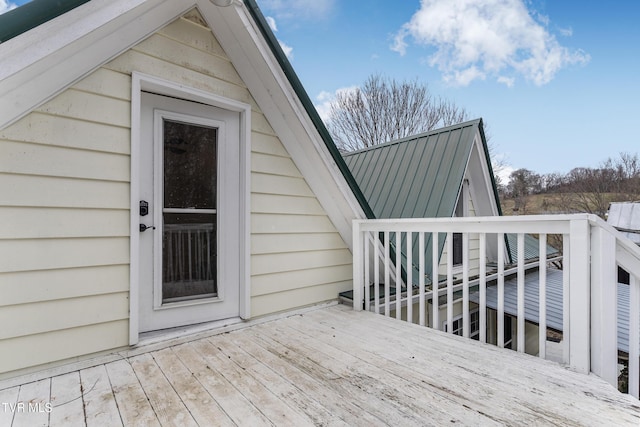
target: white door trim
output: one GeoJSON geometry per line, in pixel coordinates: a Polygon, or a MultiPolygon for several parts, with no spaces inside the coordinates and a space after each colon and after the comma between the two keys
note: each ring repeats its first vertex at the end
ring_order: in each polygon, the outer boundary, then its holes
{"type": "Polygon", "coordinates": [[[136,72],[132,72],[131,124],[131,173],[130,196],[130,304],[129,343],[134,346],[139,340],[139,240],[140,236],[138,207],[140,190],[140,173],[141,97],[142,90],[190,101],[198,102],[236,112],[240,114],[240,216],[239,220],[240,236],[240,258],[239,262],[240,294],[239,316],[244,319],[250,318],[250,201],[251,105],[162,79],[136,72]]]}

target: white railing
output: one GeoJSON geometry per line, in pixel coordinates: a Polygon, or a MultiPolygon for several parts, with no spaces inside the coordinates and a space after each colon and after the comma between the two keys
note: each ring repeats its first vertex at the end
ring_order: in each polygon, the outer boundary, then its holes
{"type": "Polygon", "coordinates": [[[533,307],[526,307],[525,284],[527,272],[536,269],[539,294],[536,310],[538,318],[538,356],[546,357],[548,296],[547,275],[551,261],[562,261],[562,361],[574,369],[586,373],[592,372],[618,387],[618,335],[617,266],[621,267],[630,273],[629,311],[628,392],[638,399],[640,371],[638,364],[640,353],[640,249],[595,215],[575,215],[414,219],[356,220],[353,224],[354,309],[372,311],[427,326],[453,331],[454,312],[461,309],[462,335],[468,338],[471,334],[470,311],[479,309],[479,340],[505,346],[505,278],[515,275],[517,285],[516,350],[524,353],[526,340],[525,311],[533,307]],[[452,261],[453,233],[462,233],[463,247],[462,266],[454,268],[452,261]],[[487,288],[496,286],[497,302],[494,321],[488,325],[487,288]],[[535,235],[539,242],[536,259],[525,259],[525,234],[535,235]],[[551,259],[548,255],[547,239],[553,235],[560,242],[562,255],[551,259]],[[517,234],[516,248],[508,249],[505,237],[507,233],[517,234]],[[509,253],[517,253],[517,265],[509,265],[509,253]],[[442,327],[440,310],[445,310],[446,321],[442,327]],[[470,295],[478,296],[474,303],[470,295]]]}
{"type": "Polygon", "coordinates": [[[171,283],[207,281],[212,281],[216,273],[215,259],[216,243],[213,226],[210,222],[203,224],[164,224],[164,240],[163,281],[171,283]]]}

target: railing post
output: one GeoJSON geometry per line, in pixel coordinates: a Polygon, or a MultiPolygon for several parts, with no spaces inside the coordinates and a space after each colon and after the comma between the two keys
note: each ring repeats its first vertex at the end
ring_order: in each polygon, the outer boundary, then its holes
{"type": "Polygon", "coordinates": [[[570,224],[570,252],[569,259],[570,267],[568,313],[569,330],[565,329],[564,333],[569,335],[569,365],[579,372],[590,373],[590,264],[590,228],[588,220],[584,219],[571,219],[570,224]]]}
{"type": "Polygon", "coordinates": [[[362,247],[363,241],[360,230],[360,221],[353,221],[352,225],[353,229],[352,233],[353,239],[353,305],[354,311],[362,311],[363,270],[363,252],[362,247]]]}
{"type": "Polygon", "coordinates": [[[593,226],[591,237],[591,371],[617,388],[617,277],[616,252],[616,238],[601,226],[593,226]]]}
{"type": "Polygon", "coordinates": [[[638,343],[638,338],[640,335],[640,315],[639,311],[640,303],[640,293],[638,280],[635,274],[630,274],[629,292],[630,294],[629,307],[630,308],[629,319],[630,323],[629,328],[629,353],[628,368],[629,388],[628,393],[638,399],[640,396],[640,382],[639,378],[640,372],[640,364],[639,360],[640,354],[640,349],[638,343]]]}

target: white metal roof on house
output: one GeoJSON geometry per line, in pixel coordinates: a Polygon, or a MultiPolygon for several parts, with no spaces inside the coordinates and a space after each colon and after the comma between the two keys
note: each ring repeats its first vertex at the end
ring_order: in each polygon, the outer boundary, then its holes
{"type": "Polygon", "coordinates": [[[617,202],[610,204],[607,220],[607,223],[611,225],[620,231],[624,235],[635,243],[640,245],[640,202],[617,202]]]}
{"type": "MultiPolygon", "coordinates": [[[[547,326],[558,331],[563,331],[563,270],[547,269],[547,326]]],[[[629,285],[618,283],[617,292],[618,314],[618,326],[617,331],[618,349],[626,353],[629,351],[629,285]]],[[[539,271],[535,270],[525,274],[525,319],[533,323],[539,324],[539,271]]],[[[504,289],[504,312],[512,316],[517,316],[517,277],[505,280],[504,289]]],[[[486,293],[487,307],[497,310],[497,286],[488,286],[486,293]]],[[[470,300],[479,303],[479,293],[475,292],[470,295],[470,300]]]]}

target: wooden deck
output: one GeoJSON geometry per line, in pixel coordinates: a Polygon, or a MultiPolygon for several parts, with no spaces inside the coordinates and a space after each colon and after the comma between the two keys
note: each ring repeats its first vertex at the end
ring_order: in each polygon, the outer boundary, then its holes
{"type": "Polygon", "coordinates": [[[158,426],[363,425],[449,425],[453,423],[468,425],[640,425],[640,404],[629,396],[622,395],[598,378],[572,372],[551,362],[482,344],[364,312],[354,313],[349,307],[337,305],[256,325],[189,341],[169,342],[162,348],[134,349],[109,362],[20,385],[6,381],[0,382],[0,426],[106,426],[131,425],[158,426]]]}

